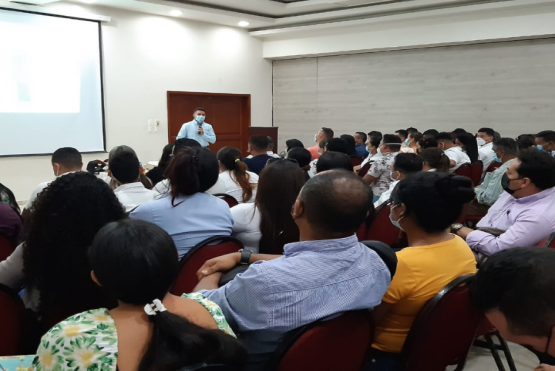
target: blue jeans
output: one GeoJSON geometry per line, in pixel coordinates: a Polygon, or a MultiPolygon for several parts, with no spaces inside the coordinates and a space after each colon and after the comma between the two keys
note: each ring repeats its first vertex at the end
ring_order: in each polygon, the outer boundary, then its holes
{"type": "Polygon", "coordinates": [[[401,353],[394,353],[384,352],[373,348],[368,356],[363,371],[397,371],[401,370],[401,353]]]}

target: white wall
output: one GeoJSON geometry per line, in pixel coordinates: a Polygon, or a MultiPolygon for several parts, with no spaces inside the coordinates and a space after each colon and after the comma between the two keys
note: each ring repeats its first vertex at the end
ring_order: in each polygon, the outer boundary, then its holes
{"type": "MultiPolygon", "coordinates": [[[[246,30],[228,27],[101,7],[84,7],[84,11],[109,16],[113,19],[102,26],[103,39],[104,79],[107,149],[122,144],[129,145],[137,151],[141,161],[146,162],[159,159],[163,147],[167,142],[167,91],[180,91],[251,94],[252,120],[252,126],[272,126],[271,62],[262,58],[262,42],[248,35],[246,30]],[[147,128],[147,119],[158,119],[162,121],[157,133],[148,133],[147,128]]],[[[0,158],[0,182],[12,189],[18,200],[26,200],[35,186],[39,183],[53,178],[49,156],[0,158]]],[[[84,155],[84,163],[92,159],[106,159],[106,154],[84,155]]],[[[49,7],[75,9],[76,5],[53,4],[49,7]]],[[[22,141],[26,138],[14,138],[15,141],[22,141]]]]}

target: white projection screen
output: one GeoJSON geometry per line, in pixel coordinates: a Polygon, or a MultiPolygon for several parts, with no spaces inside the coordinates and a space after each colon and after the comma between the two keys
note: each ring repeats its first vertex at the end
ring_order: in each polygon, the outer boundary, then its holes
{"type": "Polygon", "coordinates": [[[50,154],[60,147],[73,147],[82,152],[105,151],[104,118],[101,59],[101,30],[99,22],[4,9],[0,9],[0,156],[12,156],[50,154]]]}

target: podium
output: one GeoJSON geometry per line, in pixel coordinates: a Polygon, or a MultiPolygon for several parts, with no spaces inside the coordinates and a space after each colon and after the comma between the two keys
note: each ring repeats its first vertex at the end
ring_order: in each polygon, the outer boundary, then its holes
{"type": "Polygon", "coordinates": [[[278,127],[255,127],[251,126],[250,128],[249,126],[249,137],[254,136],[261,136],[259,135],[269,136],[273,139],[274,143],[273,153],[279,153],[278,138],[278,127]]]}

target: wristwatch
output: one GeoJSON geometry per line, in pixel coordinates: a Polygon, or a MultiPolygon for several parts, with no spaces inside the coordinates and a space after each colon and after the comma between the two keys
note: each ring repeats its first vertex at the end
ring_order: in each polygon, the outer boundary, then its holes
{"type": "Polygon", "coordinates": [[[456,223],[451,225],[451,233],[456,234],[460,229],[464,227],[464,225],[459,223],[456,223]]]}
{"type": "Polygon", "coordinates": [[[250,260],[251,254],[252,256],[252,251],[247,249],[241,249],[237,251],[241,253],[240,265],[248,265],[250,260]]]}

